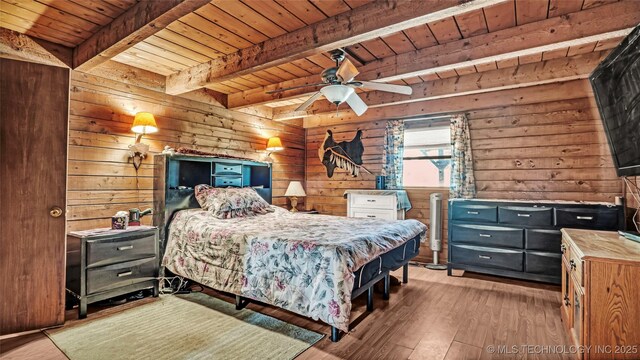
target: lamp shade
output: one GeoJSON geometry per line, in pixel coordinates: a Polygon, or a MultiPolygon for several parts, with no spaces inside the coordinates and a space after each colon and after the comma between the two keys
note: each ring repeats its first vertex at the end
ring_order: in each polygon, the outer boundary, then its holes
{"type": "Polygon", "coordinates": [[[307,195],[306,194],[300,181],[291,181],[286,191],[285,196],[292,197],[304,197],[307,195]]]}
{"type": "Polygon", "coordinates": [[[155,119],[152,113],[144,112],[140,112],[135,115],[133,124],[131,130],[135,133],[140,134],[156,133],[158,130],[155,119]]]}
{"type": "Polygon", "coordinates": [[[266,150],[271,152],[276,151],[280,151],[284,149],[281,141],[279,137],[272,137],[268,139],[267,143],[266,150]]]}
{"type": "Polygon", "coordinates": [[[333,103],[338,105],[346,101],[347,99],[354,91],[353,87],[342,85],[330,85],[321,88],[320,91],[325,97],[328,100],[333,103]]]}

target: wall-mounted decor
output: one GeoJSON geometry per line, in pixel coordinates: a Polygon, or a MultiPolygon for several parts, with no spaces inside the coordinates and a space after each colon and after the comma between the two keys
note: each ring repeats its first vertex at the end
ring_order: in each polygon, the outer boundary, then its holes
{"type": "Polygon", "coordinates": [[[146,156],[149,150],[149,146],[140,142],[143,134],[154,133],[158,131],[155,119],[152,113],[144,112],[140,112],[135,115],[131,130],[137,134],[135,144],[129,146],[129,155],[132,159],[136,172],[139,168],[142,161],[146,156]]]}
{"type": "Polygon", "coordinates": [[[334,140],[331,130],[327,130],[324,140],[318,151],[319,159],[326,168],[328,177],[332,178],[335,168],[339,168],[345,170],[353,177],[357,177],[361,169],[370,174],[372,173],[363,166],[362,156],[364,151],[364,147],[361,140],[362,134],[362,130],[358,130],[354,138],[350,141],[342,141],[338,143],[334,140]]]}

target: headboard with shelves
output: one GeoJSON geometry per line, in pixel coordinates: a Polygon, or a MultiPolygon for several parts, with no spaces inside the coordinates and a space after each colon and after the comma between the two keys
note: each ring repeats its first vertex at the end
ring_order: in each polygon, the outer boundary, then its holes
{"type": "Polygon", "coordinates": [[[154,156],[155,169],[154,174],[154,208],[153,223],[159,228],[160,250],[163,255],[166,242],[166,233],[172,217],[179,210],[199,207],[194,194],[194,186],[201,184],[208,184],[215,187],[253,187],[259,195],[265,199],[268,203],[272,204],[272,169],[269,163],[246,160],[200,156],[182,155],[169,155],[163,154],[154,156]]]}

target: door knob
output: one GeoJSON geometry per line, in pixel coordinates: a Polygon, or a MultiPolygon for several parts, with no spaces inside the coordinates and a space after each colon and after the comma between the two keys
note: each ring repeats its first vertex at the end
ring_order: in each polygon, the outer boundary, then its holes
{"type": "Polygon", "coordinates": [[[61,208],[56,206],[55,206],[51,208],[49,214],[50,212],[50,216],[56,218],[62,216],[63,212],[61,208]]]}

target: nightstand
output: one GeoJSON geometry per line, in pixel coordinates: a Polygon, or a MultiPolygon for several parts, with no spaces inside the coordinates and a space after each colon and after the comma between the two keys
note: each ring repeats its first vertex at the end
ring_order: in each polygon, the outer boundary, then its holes
{"type": "Polygon", "coordinates": [[[133,226],[126,230],[96,229],[69,233],[67,237],[67,274],[66,285],[67,291],[79,299],[79,318],[86,317],[88,304],[133,292],[146,289],[152,289],[154,297],[158,295],[159,289],[159,255],[158,228],[150,226],[133,226]]]}

